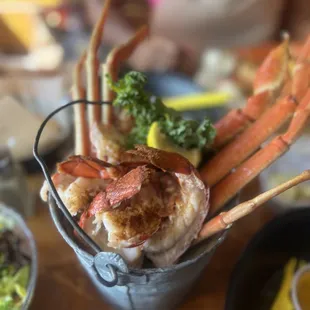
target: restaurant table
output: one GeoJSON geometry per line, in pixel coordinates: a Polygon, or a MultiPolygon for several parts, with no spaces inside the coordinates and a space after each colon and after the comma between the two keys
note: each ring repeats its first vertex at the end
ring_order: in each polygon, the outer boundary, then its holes
{"type": "MultiPolygon", "coordinates": [[[[38,249],[39,261],[39,272],[37,285],[33,301],[30,310],[72,310],[96,310],[100,309],[113,310],[100,296],[80,265],[74,253],[57,231],[49,214],[47,205],[38,199],[35,215],[27,221],[35,237],[38,249]]],[[[242,251],[254,233],[273,217],[272,210],[263,206],[250,215],[240,221],[232,227],[227,237],[217,250],[198,281],[178,309],[182,310],[195,309],[205,309],[220,310],[224,309],[225,297],[231,273],[242,251]]],[[[249,199],[259,192],[259,182],[255,179],[242,193],[241,200],[249,199]]]]}

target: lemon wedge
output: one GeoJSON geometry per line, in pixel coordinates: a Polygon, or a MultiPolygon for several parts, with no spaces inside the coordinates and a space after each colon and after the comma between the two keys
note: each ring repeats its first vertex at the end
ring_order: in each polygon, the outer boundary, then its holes
{"type": "Polygon", "coordinates": [[[231,97],[230,93],[222,92],[215,92],[213,93],[206,93],[194,94],[165,98],[163,98],[163,102],[166,107],[171,108],[178,111],[199,110],[207,108],[211,108],[226,105],[231,97]]]}
{"type": "Polygon", "coordinates": [[[306,265],[306,261],[300,260],[302,261],[299,261],[294,257],[289,260],[284,269],[284,273],[280,289],[276,297],[273,305],[270,310],[294,310],[294,307],[291,300],[291,287],[294,275],[297,269],[305,265],[306,265]]]}
{"type": "Polygon", "coordinates": [[[169,140],[160,130],[158,122],[153,122],[149,130],[147,138],[147,146],[155,148],[160,149],[165,151],[178,153],[186,158],[191,162],[194,167],[198,166],[201,160],[201,152],[199,149],[195,149],[187,150],[183,148],[177,146],[172,143],[169,140]]]}

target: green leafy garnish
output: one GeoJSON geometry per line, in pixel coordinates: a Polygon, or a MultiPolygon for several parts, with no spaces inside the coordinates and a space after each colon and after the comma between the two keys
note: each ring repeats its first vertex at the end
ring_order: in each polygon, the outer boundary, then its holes
{"type": "Polygon", "coordinates": [[[165,112],[166,108],[157,98],[152,102],[151,96],[144,91],[144,87],[146,82],[146,77],[142,74],[138,72],[130,72],[124,76],[124,78],[113,84],[109,78],[109,84],[111,88],[117,95],[113,103],[114,106],[123,108],[132,116],[134,117],[135,122],[135,126],[130,133],[127,139],[127,145],[129,148],[136,144],[145,144],[149,128],[152,123],[157,120],[160,119],[165,112]]]}
{"type": "Polygon", "coordinates": [[[146,144],[147,137],[151,124],[156,121],[158,122],[161,130],[173,143],[180,147],[188,149],[197,148],[201,149],[212,143],[216,133],[209,119],[205,119],[201,124],[194,120],[185,120],[175,111],[166,107],[159,98],[153,96],[145,91],[144,88],[147,80],[144,74],[133,71],[128,73],[121,79],[114,84],[108,77],[109,85],[116,94],[116,98],[113,103],[114,106],[123,108],[135,119],[135,125],[129,134],[126,145],[130,148],[135,144],[146,144]]]}
{"type": "Polygon", "coordinates": [[[10,218],[6,216],[2,215],[0,215],[0,231],[4,230],[5,229],[13,229],[14,225],[14,221],[10,218]]]}
{"type": "Polygon", "coordinates": [[[13,296],[7,295],[0,298],[0,310],[13,310],[17,309],[14,304],[14,301],[12,297],[13,296]]]}
{"type": "Polygon", "coordinates": [[[27,288],[29,277],[30,270],[28,265],[25,265],[17,271],[13,266],[9,266],[2,270],[0,276],[0,310],[10,309],[11,310],[19,309],[23,302],[26,296],[27,288]]]}
{"type": "Polygon", "coordinates": [[[194,120],[186,120],[178,116],[174,117],[167,114],[165,119],[160,121],[159,124],[162,132],[169,136],[173,143],[186,149],[198,148],[201,149],[211,143],[215,137],[216,133],[213,127],[211,122],[207,119],[203,120],[200,124],[194,120]]]}
{"type": "Polygon", "coordinates": [[[21,310],[27,294],[27,290],[30,274],[30,259],[21,251],[20,244],[21,238],[12,231],[13,230],[7,228],[6,225],[11,226],[9,221],[4,222],[0,220],[3,226],[0,225],[0,240],[2,251],[0,254],[0,310],[21,310]]]}
{"type": "Polygon", "coordinates": [[[30,273],[30,270],[29,265],[25,265],[17,271],[17,272],[14,276],[14,280],[16,284],[23,288],[26,288],[27,286],[28,281],[30,273]]]}

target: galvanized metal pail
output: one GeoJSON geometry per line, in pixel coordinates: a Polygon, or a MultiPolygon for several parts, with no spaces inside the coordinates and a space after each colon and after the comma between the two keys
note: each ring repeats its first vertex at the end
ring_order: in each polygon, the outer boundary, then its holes
{"type": "MultiPolygon", "coordinates": [[[[146,309],[151,310],[165,310],[175,308],[183,299],[208,263],[213,253],[225,238],[227,232],[221,233],[206,241],[199,244],[187,251],[176,265],[168,268],[149,268],[135,269],[129,268],[120,255],[108,252],[102,252],[99,247],[77,224],[60,198],[54,185],[51,176],[45,163],[42,157],[39,153],[39,141],[45,126],[50,119],[62,110],[72,105],[81,103],[92,104],[111,104],[108,102],[91,102],[83,99],[71,102],[57,109],[48,116],[43,122],[39,129],[35,140],[33,154],[40,165],[50,189],[49,204],[51,215],[58,230],[65,240],[72,248],[75,252],[79,260],[93,282],[100,292],[109,303],[117,309],[132,310],[146,309]]],[[[230,204],[225,207],[229,208],[236,204],[236,198],[230,204]]]]}
{"type": "MultiPolygon", "coordinates": [[[[76,235],[72,227],[66,219],[57,205],[54,199],[50,196],[49,201],[50,212],[54,222],[58,230],[65,240],[72,248],[75,252],[81,264],[102,296],[116,309],[135,310],[141,309],[158,310],[174,309],[182,301],[209,261],[216,249],[226,237],[227,231],[223,232],[196,246],[191,249],[184,254],[179,263],[171,267],[165,268],[154,268],[130,269],[120,255],[114,253],[102,252],[93,255],[90,250],[76,235]]],[[[236,201],[229,203],[234,205],[236,201]]]]}

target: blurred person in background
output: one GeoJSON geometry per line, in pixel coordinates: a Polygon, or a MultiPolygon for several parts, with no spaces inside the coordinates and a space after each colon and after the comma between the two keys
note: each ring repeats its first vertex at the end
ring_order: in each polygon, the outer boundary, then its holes
{"type": "MultiPolygon", "coordinates": [[[[278,39],[282,30],[288,30],[293,40],[303,40],[310,30],[310,9],[309,0],[216,0],[140,0],[148,3],[150,9],[149,22],[151,30],[151,35],[149,39],[142,43],[128,62],[134,69],[142,71],[163,71],[176,69],[180,65],[186,63],[188,68],[195,68],[204,50],[211,47],[226,48],[234,48],[257,45],[263,42],[278,39]]],[[[103,42],[112,46],[122,43],[129,39],[135,31],[121,15],[118,8],[127,1],[113,0],[112,6],[105,29],[103,42]]],[[[104,0],[86,0],[85,4],[89,21],[92,25],[98,20],[104,0]]],[[[131,4],[137,1],[130,0],[131,4]]]]}

